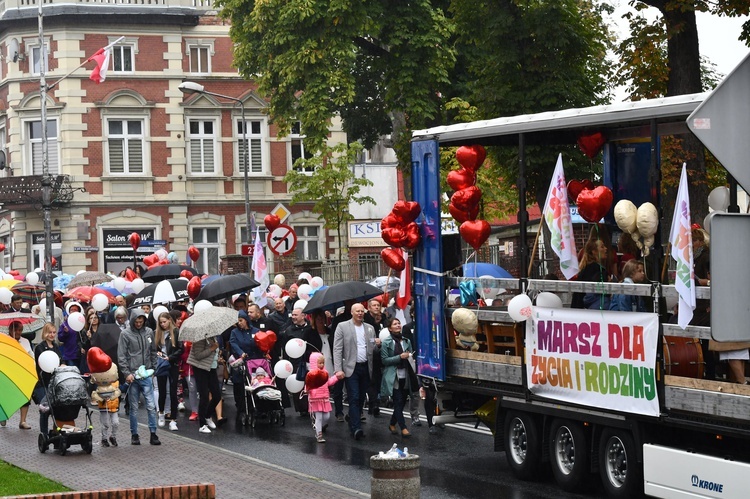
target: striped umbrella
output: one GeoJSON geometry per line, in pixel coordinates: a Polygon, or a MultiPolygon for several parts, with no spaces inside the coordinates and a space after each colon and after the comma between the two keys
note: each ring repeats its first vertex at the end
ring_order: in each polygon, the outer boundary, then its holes
{"type": "Polygon", "coordinates": [[[24,299],[22,300],[29,303],[32,305],[37,304],[45,295],[45,286],[42,284],[33,285],[27,282],[18,282],[16,285],[9,289],[14,293],[19,295],[24,299]]]}
{"type": "Polygon", "coordinates": [[[5,421],[20,408],[30,400],[31,394],[38,379],[35,367],[35,361],[16,340],[5,334],[0,334],[0,420],[5,421]]]}

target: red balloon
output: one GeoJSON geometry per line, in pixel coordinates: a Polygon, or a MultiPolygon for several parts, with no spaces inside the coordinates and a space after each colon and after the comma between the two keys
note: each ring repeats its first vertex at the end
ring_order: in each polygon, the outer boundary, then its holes
{"type": "Polygon", "coordinates": [[[264,217],[264,223],[269,232],[271,232],[278,227],[281,223],[280,219],[277,215],[269,214],[264,217]]]}
{"type": "Polygon", "coordinates": [[[255,334],[254,338],[256,346],[263,352],[266,353],[270,352],[277,340],[276,334],[272,331],[262,331],[255,334]]]}
{"type": "Polygon", "coordinates": [[[456,152],[456,158],[461,166],[473,172],[479,168],[486,158],[486,151],[482,145],[473,145],[471,146],[460,146],[456,152]]]}
{"type": "Polygon", "coordinates": [[[187,286],[187,290],[188,294],[192,299],[196,299],[199,294],[201,290],[201,278],[197,276],[193,276],[189,281],[187,286]]]}
{"type": "Polygon", "coordinates": [[[577,142],[582,152],[592,159],[598,155],[606,141],[606,139],[600,131],[592,134],[584,135],[579,136],[577,142]]]}
{"type": "Polygon", "coordinates": [[[407,223],[413,222],[419,216],[421,209],[418,203],[414,201],[398,201],[393,205],[392,213],[397,217],[407,223]]]}
{"type": "Polygon", "coordinates": [[[568,182],[567,189],[569,198],[574,202],[576,201],[578,196],[583,190],[590,189],[594,189],[595,187],[594,183],[590,179],[578,180],[575,179],[568,182]]]}
{"type": "Polygon", "coordinates": [[[415,249],[421,242],[421,236],[419,231],[419,227],[416,222],[412,222],[407,225],[405,232],[405,236],[403,246],[404,247],[411,250],[415,249]]]}
{"type": "Polygon", "coordinates": [[[395,271],[400,272],[405,269],[405,259],[404,261],[402,250],[395,248],[386,248],[381,251],[381,257],[386,264],[395,271]]]}
{"type": "Polygon", "coordinates": [[[388,228],[402,228],[403,226],[401,219],[397,218],[393,213],[389,213],[388,215],[381,220],[381,231],[388,228]]]}
{"type": "Polygon", "coordinates": [[[184,277],[190,279],[193,277],[193,273],[190,271],[186,269],[185,269],[180,272],[180,277],[184,277]]]}
{"type": "Polygon", "coordinates": [[[146,266],[149,267],[153,266],[158,260],[158,255],[154,254],[153,254],[145,257],[144,257],[143,261],[146,266]]]}
{"type": "Polygon", "coordinates": [[[447,176],[447,182],[454,191],[459,191],[475,184],[476,180],[476,176],[474,172],[463,168],[450,171],[447,176]]]}
{"type": "Polygon", "coordinates": [[[476,220],[479,212],[479,206],[475,206],[471,211],[460,210],[451,203],[449,206],[449,211],[455,220],[460,224],[464,222],[472,220],[476,220]]]}
{"type": "Polygon", "coordinates": [[[489,237],[491,230],[490,224],[484,220],[476,220],[474,221],[467,221],[461,224],[459,228],[459,232],[463,239],[477,251],[489,237]]]}
{"type": "Polygon", "coordinates": [[[613,193],[607,186],[599,186],[592,190],[583,190],[577,197],[576,203],[578,207],[578,211],[582,218],[591,223],[596,223],[604,217],[611,207],[613,200],[613,193]]]}
{"type": "Polygon", "coordinates": [[[132,269],[126,269],[125,278],[126,280],[131,282],[137,278],[139,278],[138,277],[132,269]]]}
{"type": "Polygon", "coordinates": [[[6,247],[3,243],[0,243],[0,252],[4,252],[5,251],[6,247]]]}
{"type": "Polygon", "coordinates": [[[140,235],[136,232],[134,232],[129,235],[128,240],[128,241],[135,252],[138,248],[139,248],[141,243],[141,239],[140,235]]]}
{"type": "Polygon", "coordinates": [[[108,371],[112,365],[112,360],[100,347],[91,347],[88,351],[86,357],[90,372],[95,373],[103,373],[108,371]]]}
{"type": "Polygon", "coordinates": [[[451,204],[455,205],[459,210],[470,211],[476,207],[481,199],[482,193],[478,187],[474,186],[469,187],[461,190],[454,193],[451,198],[451,204]]]}
{"type": "Polygon", "coordinates": [[[401,228],[391,227],[386,229],[381,230],[381,237],[388,245],[396,247],[400,247],[404,245],[406,238],[406,234],[401,228]]]}
{"type": "Polygon", "coordinates": [[[53,255],[51,258],[51,267],[54,268],[57,266],[57,261],[55,257],[53,255]]]}
{"type": "Polygon", "coordinates": [[[194,246],[190,246],[188,249],[188,255],[190,258],[192,262],[197,262],[200,257],[200,251],[194,246]]]}
{"type": "Polygon", "coordinates": [[[305,383],[306,390],[309,391],[320,387],[324,385],[328,382],[329,375],[328,375],[327,371],[316,368],[312,369],[306,374],[305,383]]]}

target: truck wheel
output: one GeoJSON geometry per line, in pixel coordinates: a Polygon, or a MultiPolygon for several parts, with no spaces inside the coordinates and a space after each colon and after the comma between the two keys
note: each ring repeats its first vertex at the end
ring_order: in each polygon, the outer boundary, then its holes
{"type": "Polygon", "coordinates": [[[622,498],[641,497],[643,493],[642,469],[636,458],[636,448],[632,436],[625,430],[607,428],[602,432],[599,448],[599,466],[601,480],[605,490],[605,496],[613,498],[622,498]]]}
{"type": "Polygon", "coordinates": [[[586,484],[590,466],[590,458],[584,431],[581,425],[572,421],[558,419],[552,422],[550,434],[550,459],[555,480],[564,490],[572,492],[581,490],[586,484]]]}
{"type": "Polygon", "coordinates": [[[531,480],[537,477],[541,462],[542,446],[536,421],[528,414],[515,411],[509,411],[506,416],[504,430],[504,445],[507,461],[514,474],[522,480],[531,480]]]}

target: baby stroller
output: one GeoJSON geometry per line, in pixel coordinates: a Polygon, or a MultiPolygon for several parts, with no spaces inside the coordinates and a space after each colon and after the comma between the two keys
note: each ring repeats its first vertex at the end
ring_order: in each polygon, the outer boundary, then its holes
{"type": "Polygon", "coordinates": [[[45,453],[50,444],[60,451],[61,455],[65,455],[70,445],[80,445],[84,452],[90,454],[93,449],[92,423],[86,382],[79,372],[78,368],[69,366],[56,368],[47,387],[47,399],[53,422],[53,428],[49,430],[47,435],[40,433],[38,439],[38,445],[40,453],[45,453]],[[86,410],[85,428],[79,428],[75,426],[75,421],[82,407],[86,410]]]}
{"type": "Polygon", "coordinates": [[[272,424],[285,425],[285,412],[281,400],[281,392],[268,377],[268,373],[271,372],[270,363],[264,359],[251,359],[241,366],[245,387],[245,391],[248,395],[245,399],[247,423],[251,428],[255,428],[257,420],[262,418],[266,419],[272,424]],[[253,383],[253,375],[264,374],[265,382],[259,383],[253,383]]]}

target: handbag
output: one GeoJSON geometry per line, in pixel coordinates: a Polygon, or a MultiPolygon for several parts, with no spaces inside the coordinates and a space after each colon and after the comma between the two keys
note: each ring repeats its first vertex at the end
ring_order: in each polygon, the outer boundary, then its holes
{"type": "Polygon", "coordinates": [[[157,359],[157,366],[155,370],[154,375],[158,377],[165,376],[169,375],[170,367],[170,363],[168,359],[159,357],[157,359]]]}

